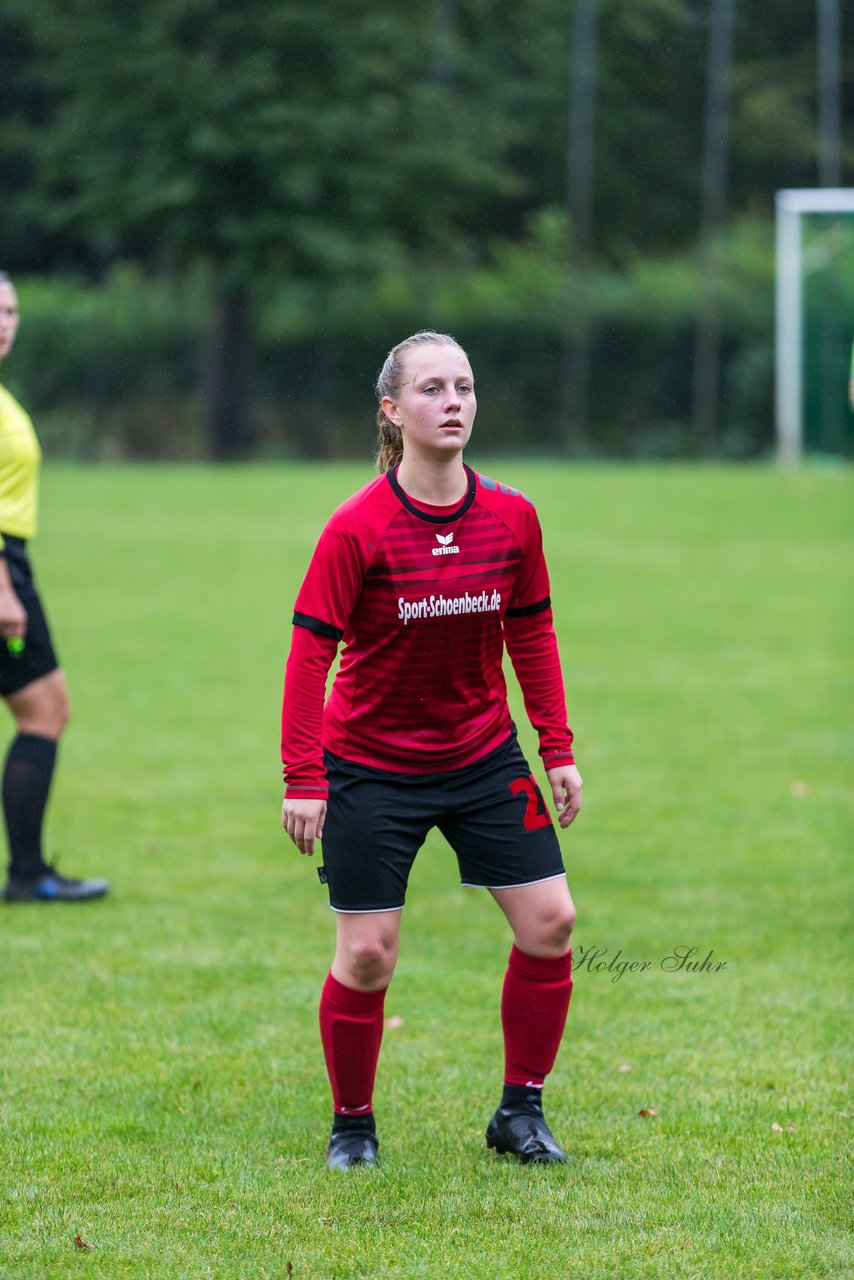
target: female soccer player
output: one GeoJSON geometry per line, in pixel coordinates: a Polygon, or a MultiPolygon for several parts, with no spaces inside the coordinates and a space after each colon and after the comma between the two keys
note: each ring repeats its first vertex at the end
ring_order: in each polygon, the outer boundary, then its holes
{"type": "MultiPolygon", "coordinates": [[[[2,894],[6,901],[81,901],[103,896],[109,890],[106,880],[78,880],[59,875],[42,857],[42,825],[57,754],[57,743],[70,714],[65,678],[60,670],[28,558],[27,544],[36,532],[38,472],[41,452],[30,418],[8,391],[0,384],[0,691],[14,718],[17,731],[7,755],[2,786],[2,801],[10,852],[9,878],[2,894]]],[[[0,271],[0,361],[11,351],[20,318],[16,292],[8,275],[0,271]]]]}
{"type": "Polygon", "coordinates": [[[318,870],[337,918],[337,948],[320,999],[320,1030],[335,1108],[326,1162],[335,1170],[375,1162],[378,1145],[371,1098],[383,1027],[383,1000],[394,970],[409,870],[428,832],[438,826],[456,853],[463,885],[487,887],[510,924],[514,939],[500,1003],[505,1051],[504,1096],[485,1133],[488,1147],[539,1163],[566,1159],[542,1115],[542,1087],[558,1052],[572,989],[570,938],[575,916],[557,838],[543,796],[517,743],[502,672],[502,648],[507,647],[533,725],[561,826],[570,826],[581,805],[582,780],[574,764],[539,525],[531,502],[515,490],[473,472],[462,460],[476,414],[474,382],[466,352],[450,336],[421,331],[392,349],[378,379],[379,475],[333,513],[321,537],[295,604],[292,644],[286,670],[282,730],[285,789],[282,824],[301,853],[311,855],[322,837],[324,866],[318,870]],[[329,700],[324,708],[326,678],[341,640],[345,646],[329,700]]]}

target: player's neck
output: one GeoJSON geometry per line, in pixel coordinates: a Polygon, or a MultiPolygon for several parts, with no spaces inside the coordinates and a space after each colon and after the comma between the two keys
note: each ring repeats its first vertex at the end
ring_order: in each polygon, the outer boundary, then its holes
{"type": "Polygon", "coordinates": [[[468,490],[468,478],[463,465],[462,456],[458,454],[453,458],[433,461],[420,458],[416,460],[404,456],[399,466],[397,478],[404,492],[417,501],[438,506],[450,506],[462,500],[468,490]]]}

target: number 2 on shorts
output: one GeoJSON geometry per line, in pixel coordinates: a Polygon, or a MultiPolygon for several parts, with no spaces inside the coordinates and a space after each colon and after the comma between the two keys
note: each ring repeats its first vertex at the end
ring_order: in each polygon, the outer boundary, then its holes
{"type": "Polygon", "coordinates": [[[523,821],[526,831],[534,831],[552,824],[552,819],[547,809],[541,792],[538,787],[533,774],[526,777],[522,777],[510,783],[510,790],[513,795],[525,795],[527,802],[523,821]]]}

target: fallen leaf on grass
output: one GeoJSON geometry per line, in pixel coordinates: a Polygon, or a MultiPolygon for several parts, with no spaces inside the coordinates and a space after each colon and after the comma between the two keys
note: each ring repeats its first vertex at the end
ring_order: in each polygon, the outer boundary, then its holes
{"type": "Polygon", "coordinates": [[[404,1024],[404,1019],[396,1014],[385,1019],[385,1027],[391,1030],[401,1028],[404,1024]]]}
{"type": "Polygon", "coordinates": [[[82,1251],[93,1251],[95,1246],[88,1242],[83,1240],[79,1233],[74,1236],[74,1244],[76,1248],[82,1251]]]}
{"type": "Polygon", "coordinates": [[[633,1069],[631,1064],[625,1063],[620,1065],[618,1069],[619,1072],[624,1073],[630,1072],[633,1069]]]}
{"type": "Polygon", "coordinates": [[[644,1107],[639,1110],[638,1115],[642,1117],[650,1117],[658,1115],[657,1109],[644,1107]]]}
{"type": "Polygon", "coordinates": [[[791,796],[800,798],[806,796],[810,790],[807,782],[802,780],[796,780],[791,783],[791,796]]]}

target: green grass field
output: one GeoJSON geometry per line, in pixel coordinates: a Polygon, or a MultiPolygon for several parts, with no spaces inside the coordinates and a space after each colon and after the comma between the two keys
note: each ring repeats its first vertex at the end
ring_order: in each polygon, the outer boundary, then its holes
{"type": "Polygon", "coordinates": [[[543,523],[587,807],[563,841],[578,913],[575,992],[562,1052],[546,1093],[549,1118],[572,1155],[566,1166],[526,1169],[486,1151],[482,1133],[500,1092],[499,992],[510,938],[487,895],[458,887],[453,857],[439,836],[427,842],[413,873],[400,965],[386,1008],[404,1024],[386,1033],[376,1098],[383,1166],[335,1176],[322,1163],[331,1109],[316,1028],[316,998],[331,955],[333,920],[313,868],[282,836],[277,745],[281,681],[294,594],[325,515],[370,473],[351,467],[46,469],[36,562],[75,701],[49,817],[48,848],[69,874],[108,874],[112,897],[87,907],[0,906],[0,1274],[5,1280],[338,1277],[818,1278],[851,1276],[850,1159],[850,949],[852,550],[854,479],[847,471],[536,466],[504,463],[484,467],[532,495],[543,523]],[[668,971],[667,958],[687,946],[712,969],[668,971]],[[649,961],[645,971],[596,970],[597,962],[649,961]]]}

